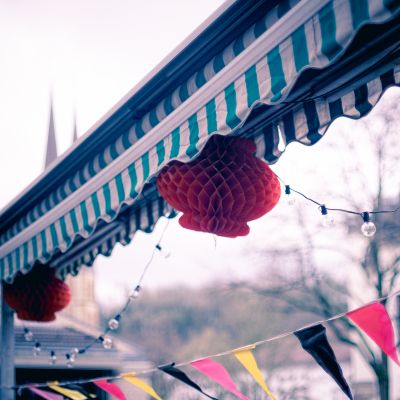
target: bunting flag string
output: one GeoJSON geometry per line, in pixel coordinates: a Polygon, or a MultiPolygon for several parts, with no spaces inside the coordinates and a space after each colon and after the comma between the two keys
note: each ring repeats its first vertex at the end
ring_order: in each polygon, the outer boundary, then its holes
{"type": "Polygon", "coordinates": [[[125,374],[121,376],[125,379],[125,380],[139,388],[157,400],[162,400],[159,395],[155,392],[155,390],[144,381],[136,377],[135,374],[125,374]]]}
{"type": "Polygon", "coordinates": [[[238,360],[247,370],[255,380],[262,388],[268,395],[272,400],[276,400],[275,396],[272,393],[268,387],[257,364],[257,362],[251,350],[252,350],[256,347],[254,346],[247,347],[249,348],[240,349],[234,352],[235,356],[238,360]]]}
{"type": "Polygon", "coordinates": [[[374,302],[374,303],[347,313],[347,317],[371,338],[394,362],[400,366],[399,358],[397,354],[394,336],[394,331],[392,322],[384,306],[378,302],[374,302]]]}
{"type": "Polygon", "coordinates": [[[321,324],[320,324],[294,332],[294,334],[299,340],[303,349],[309,353],[315,360],[335,381],[350,400],[353,400],[353,396],[349,387],[343,375],[342,369],[337,361],[333,350],[328,341],[326,334],[326,328],[321,324]]]}
{"type": "Polygon", "coordinates": [[[249,400],[246,396],[239,391],[231,377],[229,373],[222,364],[216,362],[210,358],[205,358],[195,361],[191,362],[190,365],[209,378],[219,384],[237,397],[242,400],[249,400]]]}
{"type": "Polygon", "coordinates": [[[107,393],[113,396],[119,400],[127,400],[124,394],[120,388],[115,384],[111,383],[106,380],[99,380],[94,382],[94,384],[107,393]]]}
{"type": "MultiPolygon", "coordinates": [[[[73,400],[82,400],[92,397],[88,393],[86,397],[78,385],[100,382],[97,387],[101,386],[104,381],[110,385],[109,380],[123,379],[136,386],[157,400],[162,399],[151,386],[136,376],[149,374],[157,371],[161,371],[168,374],[192,387],[211,399],[216,400],[215,398],[207,394],[179,368],[183,366],[191,366],[229,390],[242,400],[247,400],[247,397],[238,391],[235,384],[229,374],[222,365],[211,359],[229,355],[233,355],[248,371],[269,396],[274,400],[273,394],[266,384],[252,352],[257,346],[294,335],[299,339],[302,346],[340,386],[350,399],[352,395],[338,363],[326,337],[325,328],[322,324],[344,317],[348,318],[371,338],[384,351],[398,364],[398,359],[394,342],[393,327],[389,316],[385,308],[380,302],[384,301],[399,295],[400,290],[387,296],[382,297],[356,309],[335,315],[331,317],[302,327],[294,331],[290,331],[248,345],[194,360],[177,364],[173,363],[159,366],[146,370],[106,377],[58,382],[34,383],[19,385],[12,388],[19,391],[26,389],[48,400],[59,400],[58,395],[38,388],[49,388],[73,400]]],[[[111,390],[111,386],[102,385],[101,389],[107,388],[111,390]]]]}
{"type": "Polygon", "coordinates": [[[198,391],[209,398],[213,400],[219,400],[206,393],[202,390],[200,386],[193,381],[182,371],[174,366],[175,365],[174,363],[166,365],[160,366],[157,368],[178,380],[181,381],[191,387],[198,391]]]}

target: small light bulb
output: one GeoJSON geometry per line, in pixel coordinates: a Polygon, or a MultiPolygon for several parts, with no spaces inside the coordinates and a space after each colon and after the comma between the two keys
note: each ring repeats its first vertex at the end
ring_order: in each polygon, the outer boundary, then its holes
{"type": "Polygon", "coordinates": [[[366,222],[364,222],[361,227],[361,231],[365,237],[371,237],[375,235],[376,231],[376,227],[374,223],[370,221],[366,222]]]}
{"type": "Polygon", "coordinates": [[[118,329],[119,325],[119,322],[117,318],[112,318],[114,319],[109,320],[108,325],[111,330],[115,330],[118,329]]]}
{"type": "Polygon", "coordinates": [[[156,247],[157,251],[158,249],[160,253],[164,258],[169,258],[171,254],[171,252],[167,249],[163,247],[160,246],[162,245],[157,244],[156,247]]]}
{"type": "Polygon", "coordinates": [[[41,351],[41,347],[39,342],[36,342],[34,347],[33,348],[33,354],[36,358],[37,357],[39,356],[41,351]]]}
{"type": "Polygon", "coordinates": [[[328,227],[328,228],[333,226],[335,221],[333,215],[328,213],[327,214],[322,216],[322,223],[324,227],[328,227]]]}
{"type": "Polygon", "coordinates": [[[76,357],[79,353],[79,348],[76,347],[71,350],[71,355],[76,357]]]}
{"type": "Polygon", "coordinates": [[[364,222],[361,227],[361,231],[365,237],[372,237],[376,232],[376,228],[375,224],[371,221],[370,222],[369,212],[362,212],[361,215],[364,222]]]}
{"type": "Polygon", "coordinates": [[[50,355],[49,364],[53,365],[56,364],[57,361],[57,357],[54,351],[51,351],[50,355]]]}
{"type": "Polygon", "coordinates": [[[167,259],[168,258],[171,256],[171,251],[168,249],[163,248],[160,253],[161,253],[163,257],[167,259]]]}
{"type": "Polygon", "coordinates": [[[290,186],[289,185],[285,185],[285,195],[286,204],[289,206],[293,206],[295,203],[295,198],[291,192],[290,186]]]}
{"type": "Polygon", "coordinates": [[[142,287],[138,285],[129,295],[129,299],[132,300],[136,299],[139,295],[141,288],[142,287]]]}
{"type": "Polygon", "coordinates": [[[330,214],[329,214],[325,205],[323,203],[320,207],[320,209],[322,216],[322,225],[326,227],[330,227],[334,225],[334,217],[330,214]]]}
{"type": "Polygon", "coordinates": [[[75,363],[75,358],[71,356],[68,354],[66,355],[67,361],[67,367],[69,368],[73,368],[73,367],[75,363]]]}
{"type": "Polygon", "coordinates": [[[103,347],[108,350],[112,348],[113,343],[111,338],[107,337],[104,337],[102,343],[103,341],[103,347]]]}
{"type": "Polygon", "coordinates": [[[29,342],[33,341],[33,334],[29,329],[25,328],[24,328],[24,337],[25,341],[29,342]]]}
{"type": "Polygon", "coordinates": [[[288,206],[292,206],[295,205],[296,201],[294,196],[291,194],[289,195],[287,195],[285,199],[286,199],[286,203],[288,206]]]}

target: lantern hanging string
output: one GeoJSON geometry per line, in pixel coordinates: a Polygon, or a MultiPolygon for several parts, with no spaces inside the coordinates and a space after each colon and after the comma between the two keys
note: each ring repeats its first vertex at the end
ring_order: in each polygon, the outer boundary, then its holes
{"type": "MultiPolygon", "coordinates": [[[[322,319],[298,328],[294,330],[286,331],[275,336],[260,340],[250,344],[214,354],[175,364],[176,363],[170,363],[177,367],[182,367],[187,366],[196,361],[207,358],[217,358],[229,355],[243,348],[255,347],[274,341],[283,339],[293,334],[298,331],[320,324],[329,323],[335,320],[345,317],[349,313],[368,306],[375,303],[384,301],[397,296],[400,294],[400,290],[376,299],[354,309],[339,313],[328,318],[322,319]]],[[[86,379],[63,381],[56,383],[60,386],[79,385],[95,382],[101,380],[115,380],[122,379],[127,373],[116,375],[86,379]]],[[[0,386],[2,388],[12,389],[19,392],[30,387],[43,388],[49,386],[49,381],[44,383],[33,383],[18,385],[11,387],[0,386]]],[[[138,371],[134,371],[135,376],[141,376],[156,372],[163,366],[167,364],[163,364],[149,369],[138,371]]]]}

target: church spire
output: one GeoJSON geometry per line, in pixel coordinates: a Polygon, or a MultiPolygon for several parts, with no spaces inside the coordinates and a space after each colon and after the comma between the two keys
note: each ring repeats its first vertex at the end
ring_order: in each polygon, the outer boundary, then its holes
{"type": "Polygon", "coordinates": [[[76,113],[76,112],[75,110],[74,114],[73,131],[73,138],[72,143],[75,143],[78,138],[77,131],[76,113]]]}
{"type": "Polygon", "coordinates": [[[50,103],[50,112],[49,121],[48,134],[47,145],[45,163],[45,168],[49,166],[57,157],[57,148],[55,130],[54,122],[52,97],[51,96],[50,103]]]}

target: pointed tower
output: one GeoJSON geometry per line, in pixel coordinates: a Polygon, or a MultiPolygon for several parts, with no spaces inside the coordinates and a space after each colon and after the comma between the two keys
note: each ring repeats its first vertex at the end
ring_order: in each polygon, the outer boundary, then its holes
{"type": "Polygon", "coordinates": [[[78,138],[77,131],[76,112],[75,111],[74,113],[74,117],[73,132],[73,136],[72,143],[75,143],[76,142],[78,138]]]}
{"type": "Polygon", "coordinates": [[[48,132],[47,147],[46,151],[45,166],[43,167],[47,168],[57,157],[57,148],[55,131],[54,120],[53,109],[53,105],[52,96],[50,99],[50,110],[49,123],[48,132]]]}

